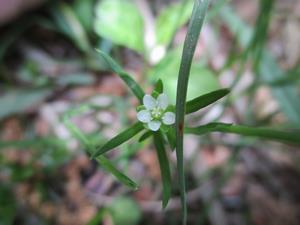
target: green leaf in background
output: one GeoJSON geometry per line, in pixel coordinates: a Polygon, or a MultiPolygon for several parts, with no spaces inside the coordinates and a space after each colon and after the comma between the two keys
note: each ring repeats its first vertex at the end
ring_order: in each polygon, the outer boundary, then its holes
{"type": "Polygon", "coordinates": [[[84,29],[77,16],[71,7],[67,4],[60,2],[57,7],[55,7],[51,8],[51,12],[53,16],[59,31],[69,38],[74,41],[74,42],[81,51],[86,52],[90,52],[91,48],[86,32],[84,29]]]}
{"type": "Polygon", "coordinates": [[[137,122],[130,127],[119,134],[110,140],[100,148],[99,148],[92,154],[92,158],[94,158],[105,153],[110,150],[122,144],[127,141],[133,137],[137,134],[144,129],[143,123],[137,122]]]}
{"type": "Polygon", "coordinates": [[[293,69],[285,73],[286,74],[282,77],[266,83],[267,84],[275,87],[286,86],[293,86],[298,84],[299,86],[300,82],[300,66],[299,64],[298,68],[293,69]]]}
{"type": "MultiPolygon", "coordinates": [[[[298,104],[299,100],[299,95],[295,86],[283,86],[281,87],[271,86],[273,96],[277,99],[279,104],[282,111],[288,118],[291,123],[300,126],[300,105],[298,104]]],[[[243,21],[240,18],[229,5],[225,5],[220,12],[220,17],[224,23],[228,26],[230,30],[237,38],[241,46],[245,48],[249,46],[253,33],[253,29],[250,27],[243,21]]],[[[284,78],[284,73],[270,53],[265,49],[261,54],[261,56],[258,67],[258,73],[262,82],[267,83],[280,79],[284,78]]]]}
{"type": "Polygon", "coordinates": [[[85,1],[79,0],[75,0],[74,4],[73,5],[74,10],[78,19],[81,23],[85,30],[90,32],[93,28],[94,10],[94,0],[83,0],[85,1]]]}
{"type": "Polygon", "coordinates": [[[89,73],[80,73],[76,74],[62,74],[56,78],[55,83],[61,86],[78,85],[90,85],[94,83],[95,82],[95,78],[89,73]]]}
{"type": "Polygon", "coordinates": [[[163,93],[164,89],[163,87],[163,83],[161,79],[159,79],[156,83],[154,89],[154,91],[160,94],[163,93]]]}
{"type": "Polygon", "coordinates": [[[136,202],[135,202],[130,198],[120,197],[116,197],[113,201],[109,207],[109,212],[110,212],[113,219],[114,224],[117,225],[138,225],[141,218],[141,212],[139,207],[136,202]]]}
{"type": "MultiPolygon", "coordinates": [[[[82,107],[80,108],[72,111],[66,114],[63,121],[65,126],[68,128],[72,135],[80,141],[83,146],[87,149],[88,153],[92,155],[95,151],[95,147],[93,143],[89,140],[86,137],[70,120],[71,117],[79,114],[82,113],[88,109],[88,107],[82,107]]],[[[117,180],[131,188],[135,190],[138,188],[138,185],[128,177],[117,169],[106,157],[102,156],[99,156],[94,159],[104,168],[104,169],[111,173],[115,176],[117,180]]]]}
{"type": "Polygon", "coordinates": [[[109,56],[103,52],[99,50],[97,50],[103,58],[107,64],[108,68],[109,69],[119,75],[119,76],[126,84],[139,100],[142,104],[143,102],[143,98],[145,94],[142,88],[136,82],[132,77],[123,71],[120,65],[116,62],[109,56]]]}
{"type": "MultiPolygon", "coordinates": [[[[192,14],[187,33],[185,40],[181,59],[179,72],[177,84],[176,107],[176,119],[175,123],[176,129],[176,151],[177,161],[178,179],[180,188],[182,209],[183,221],[184,225],[187,223],[187,210],[186,195],[185,174],[184,169],[183,146],[183,131],[185,119],[185,109],[187,97],[188,87],[190,74],[191,70],[191,66],[196,46],[208,7],[210,0],[195,0],[192,14]]],[[[203,78],[203,73],[198,75],[203,78]]],[[[196,83],[199,85],[201,83],[196,83]]]]}
{"type": "Polygon", "coordinates": [[[14,219],[17,213],[17,210],[16,201],[12,192],[12,190],[13,188],[9,186],[4,184],[0,184],[0,224],[3,225],[11,225],[14,223],[14,219]]]}
{"type": "Polygon", "coordinates": [[[188,20],[191,14],[193,6],[193,2],[189,0],[185,1],[182,1],[171,5],[162,10],[158,17],[156,21],[156,28],[157,40],[158,44],[167,45],[169,44],[173,37],[173,36],[178,28],[185,24],[188,20]]]}
{"type": "Polygon", "coordinates": [[[162,135],[160,131],[156,132],[155,131],[153,135],[154,139],[154,142],[157,154],[160,167],[161,175],[163,186],[163,198],[162,205],[164,209],[167,205],[171,195],[171,176],[169,162],[166,152],[162,135]]]}
{"type": "Polygon", "coordinates": [[[51,94],[51,90],[47,88],[43,88],[45,89],[28,89],[10,90],[6,91],[4,95],[0,96],[0,119],[4,119],[3,118],[12,114],[19,113],[23,112],[40,103],[44,100],[51,94]]]}
{"type": "Polygon", "coordinates": [[[198,110],[207,106],[215,102],[221,98],[225,96],[230,93],[230,90],[228,89],[220,89],[200,96],[194,99],[187,102],[186,105],[186,114],[192,113],[198,111],[198,110]]]}
{"type": "Polygon", "coordinates": [[[104,214],[105,216],[105,211],[104,209],[100,209],[96,214],[86,225],[97,225],[101,224],[101,223],[103,220],[104,214]]]}
{"type": "MultiPolygon", "coordinates": [[[[151,80],[155,81],[159,79],[163,80],[164,86],[164,91],[170,99],[170,101],[173,105],[175,103],[177,86],[177,76],[180,65],[181,52],[182,48],[178,48],[171,51],[166,55],[164,59],[151,70],[148,75],[151,80]]],[[[216,77],[209,69],[202,65],[198,64],[193,64],[191,67],[189,83],[189,87],[187,93],[187,99],[190,100],[202,95],[220,88],[218,81],[216,77]]]]}
{"type": "Polygon", "coordinates": [[[269,128],[259,128],[246,126],[229,124],[223,123],[210,123],[208,124],[191,128],[186,128],[185,131],[186,133],[200,135],[211,132],[218,132],[238,134],[240,135],[268,139],[280,142],[293,144],[298,145],[300,145],[300,131],[292,132],[282,131],[269,128]]]}
{"type": "Polygon", "coordinates": [[[57,149],[64,148],[65,148],[65,141],[61,140],[62,139],[48,137],[46,138],[40,138],[28,139],[9,141],[0,141],[0,151],[2,151],[2,149],[9,148],[16,148],[20,149],[29,148],[38,148],[36,149],[44,148],[47,146],[51,146],[57,149]]]}
{"type": "Polygon", "coordinates": [[[0,61],[2,64],[2,61],[5,55],[10,48],[9,48],[27,29],[34,25],[34,22],[36,18],[31,18],[26,20],[21,21],[21,24],[14,24],[14,26],[10,26],[6,31],[1,34],[0,41],[1,45],[0,46],[0,61]]]}
{"type": "Polygon", "coordinates": [[[96,6],[96,17],[94,25],[94,29],[96,33],[100,36],[110,40],[116,44],[118,44],[134,50],[142,54],[144,50],[144,28],[143,19],[135,4],[134,4],[129,0],[101,0],[96,6]]]}

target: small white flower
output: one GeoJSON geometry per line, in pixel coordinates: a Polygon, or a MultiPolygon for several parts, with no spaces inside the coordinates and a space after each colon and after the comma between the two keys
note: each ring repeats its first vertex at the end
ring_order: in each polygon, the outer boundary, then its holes
{"type": "Polygon", "coordinates": [[[162,123],[166,125],[171,125],[175,123],[175,114],[172,112],[166,111],[166,110],[169,105],[168,98],[166,94],[162,93],[157,98],[157,99],[154,98],[150,95],[145,95],[143,98],[143,105],[145,108],[137,113],[137,116],[138,120],[144,123],[147,123],[149,129],[153,131],[158,131],[162,123]]]}

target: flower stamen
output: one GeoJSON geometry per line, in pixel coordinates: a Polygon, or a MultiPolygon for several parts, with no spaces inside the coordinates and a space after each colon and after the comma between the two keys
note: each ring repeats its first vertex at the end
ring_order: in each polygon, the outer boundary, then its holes
{"type": "Polygon", "coordinates": [[[163,110],[161,108],[157,107],[156,107],[151,110],[151,114],[154,119],[160,119],[163,113],[163,110]]]}

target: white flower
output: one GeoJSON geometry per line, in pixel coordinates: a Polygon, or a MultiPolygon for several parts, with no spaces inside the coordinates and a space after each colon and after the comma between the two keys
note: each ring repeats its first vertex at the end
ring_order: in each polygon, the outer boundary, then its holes
{"type": "Polygon", "coordinates": [[[147,123],[149,129],[153,131],[158,131],[162,123],[166,125],[170,125],[175,123],[175,114],[172,112],[166,111],[168,106],[169,106],[168,98],[166,94],[162,93],[157,98],[157,99],[154,98],[150,95],[145,95],[143,98],[143,105],[145,108],[137,113],[137,116],[138,120],[144,123],[147,123]]]}

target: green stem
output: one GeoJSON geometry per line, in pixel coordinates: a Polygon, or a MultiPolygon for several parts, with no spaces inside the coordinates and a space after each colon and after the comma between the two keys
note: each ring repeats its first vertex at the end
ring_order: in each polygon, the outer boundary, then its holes
{"type": "Polygon", "coordinates": [[[178,176],[181,194],[182,211],[183,219],[183,224],[186,224],[187,220],[186,190],[185,183],[184,165],[183,158],[183,132],[185,111],[186,97],[191,64],[200,32],[202,26],[204,21],[206,11],[207,11],[209,0],[195,0],[194,6],[186,38],[184,44],[179,74],[177,86],[176,111],[176,150],[177,162],[178,176]]]}
{"type": "Polygon", "coordinates": [[[300,145],[300,132],[298,131],[291,132],[276,130],[269,128],[258,128],[246,126],[229,124],[221,123],[210,123],[208,124],[191,128],[186,128],[185,131],[187,133],[199,135],[201,135],[212,132],[218,132],[238,134],[241,135],[261,138],[268,139],[280,142],[293,144],[296,145],[300,145]]]}

